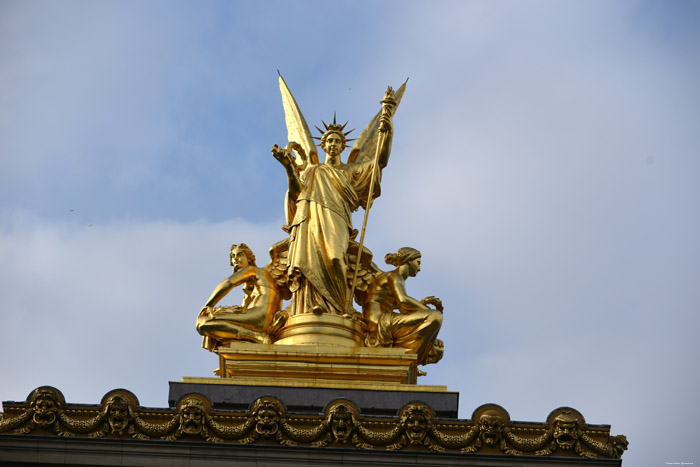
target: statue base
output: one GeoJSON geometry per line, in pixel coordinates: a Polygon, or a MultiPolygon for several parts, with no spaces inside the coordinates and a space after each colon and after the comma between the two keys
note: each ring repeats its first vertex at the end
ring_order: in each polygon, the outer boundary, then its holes
{"type": "Polygon", "coordinates": [[[302,345],[259,344],[243,342],[235,342],[217,349],[220,366],[216,373],[224,380],[235,378],[236,385],[259,385],[340,388],[400,390],[419,390],[426,387],[431,391],[446,391],[446,386],[417,386],[417,356],[401,348],[381,348],[330,346],[322,343],[302,345]]]}
{"type": "Polygon", "coordinates": [[[364,347],[364,331],[360,322],[338,315],[305,313],[289,317],[277,336],[274,344],[281,345],[303,345],[314,344],[337,347],[364,347]]]}

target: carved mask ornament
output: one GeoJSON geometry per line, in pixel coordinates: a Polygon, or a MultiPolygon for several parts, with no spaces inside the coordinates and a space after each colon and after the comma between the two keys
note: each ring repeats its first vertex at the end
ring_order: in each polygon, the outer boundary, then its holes
{"type": "Polygon", "coordinates": [[[566,411],[554,418],[554,429],[553,436],[558,446],[563,450],[570,450],[578,440],[578,420],[570,411],[566,411]]]}
{"type": "Polygon", "coordinates": [[[180,427],[183,433],[191,435],[200,435],[203,429],[205,422],[205,412],[203,404],[199,399],[190,399],[185,401],[181,407],[180,414],[180,427]]]}
{"type": "Polygon", "coordinates": [[[275,434],[278,430],[278,423],[280,420],[280,411],[278,403],[271,401],[260,401],[254,411],[254,418],[256,422],[256,426],[255,428],[256,432],[264,436],[270,436],[275,434]]]}
{"type": "Polygon", "coordinates": [[[431,414],[427,408],[420,406],[410,406],[402,417],[401,423],[404,427],[406,435],[411,444],[421,444],[421,443],[427,434],[430,424],[431,414]]]}
{"type": "Polygon", "coordinates": [[[118,434],[122,434],[129,424],[131,420],[131,409],[126,399],[118,395],[116,395],[108,399],[105,406],[104,416],[112,432],[118,434]]]}
{"type": "Polygon", "coordinates": [[[495,446],[500,442],[501,434],[504,424],[503,419],[499,413],[493,410],[488,410],[483,413],[479,419],[480,436],[483,443],[488,446],[495,446]]]}
{"type": "Polygon", "coordinates": [[[56,414],[58,407],[58,397],[53,390],[46,389],[41,389],[36,392],[34,399],[31,403],[31,406],[34,412],[33,417],[33,421],[40,426],[48,426],[53,424],[56,420],[56,414]]]}
{"type": "Polygon", "coordinates": [[[345,443],[350,436],[354,428],[355,423],[352,409],[346,405],[341,404],[333,407],[330,412],[329,416],[330,420],[330,425],[333,435],[338,442],[345,443]]]}

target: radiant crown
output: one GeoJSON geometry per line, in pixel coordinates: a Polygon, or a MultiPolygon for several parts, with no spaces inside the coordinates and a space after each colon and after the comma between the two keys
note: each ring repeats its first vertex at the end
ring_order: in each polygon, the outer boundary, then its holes
{"type": "Polygon", "coordinates": [[[317,126],[315,126],[318,131],[322,134],[322,137],[312,137],[315,139],[322,141],[327,135],[331,133],[335,133],[341,135],[346,143],[349,141],[354,141],[354,139],[350,139],[346,137],[355,129],[350,130],[346,132],[343,131],[346,126],[348,122],[342,125],[338,124],[336,120],[336,115],[334,111],[334,116],[333,123],[327,125],[322,119],[322,123],[325,129],[325,131],[317,126]]]}

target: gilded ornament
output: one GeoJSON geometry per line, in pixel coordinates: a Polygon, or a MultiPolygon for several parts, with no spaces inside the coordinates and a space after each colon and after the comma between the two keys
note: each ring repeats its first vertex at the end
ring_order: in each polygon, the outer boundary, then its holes
{"type": "Polygon", "coordinates": [[[324,413],[288,416],[282,402],[273,397],[263,397],[254,401],[248,411],[240,412],[212,409],[210,402],[200,394],[188,394],[181,398],[174,409],[151,409],[140,407],[135,396],[126,390],[114,390],[104,396],[100,405],[66,404],[60,392],[48,385],[34,390],[24,403],[5,403],[5,411],[0,418],[0,433],[33,434],[52,436],[135,438],[146,440],[197,441],[252,444],[260,443],[285,445],[354,447],[362,449],[397,450],[415,450],[546,456],[620,458],[629,445],[624,435],[610,436],[609,427],[587,425],[581,414],[570,408],[560,408],[551,413],[546,424],[512,422],[504,409],[494,404],[488,404],[477,409],[472,420],[452,420],[436,419],[431,409],[422,403],[412,402],[403,407],[395,417],[363,416],[351,400],[336,400],[328,405],[324,413]]]}
{"type": "Polygon", "coordinates": [[[332,435],[335,442],[345,444],[351,437],[358,423],[356,419],[356,411],[350,404],[343,402],[332,405],[328,410],[327,423],[330,426],[332,435]]]}
{"type": "Polygon", "coordinates": [[[102,437],[109,434],[111,435],[120,436],[125,434],[134,435],[134,408],[139,404],[134,395],[123,390],[118,390],[107,394],[103,399],[103,410],[100,412],[102,425],[100,429],[95,431],[90,435],[93,437],[102,437]]]}
{"type": "Polygon", "coordinates": [[[421,404],[414,403],[404,408],[401,413],[399,422],[403,429],[405,437],[402,437],[402,445],[409,443],[413,445],[420,445],[425,444],[428,433],[432,428],[432,424],[433,414],[429,407],[421,404]]]}
{"type": "Polygon", "coordinates": [[[208,438],[207,421],[207,407],[208,403],[202,398],[193,394],[192,396],[186,396],[179,404],[178,416],[179,420],[179,425],[173,436],[166,439],[176,439],[184,435],[197,436],[208,438]]]}
{"type": "Polygon", "coordinates": [[[566,410],[554,418],[553,423],[553,437],[558,447],[564,451],[572,449],[577,442],[579,437],[578,420],[571,411],[566,410]]]}
{"type": "Polygon", "coordinates": [[[479,436],[484,445],[493,447],[500,444],[502,431],[505,423],[500,413],[495,410],[488,410],[483,412],[479,418],[479,436]]]}
{"type": "Polygon", "coordinates": [[[253,417],[255,421],[255,433],[265,438],[273,437],[278,433],[280,420],[284,411],[282,404],[276,399],[269,397],[256,400],[252,407],[253,417]]]}
{"type": "Polygon", "coordinates": [[[33,411],[32,420],[35,425],[45,428],[49,427],[53,428],[57,426],[57,419],[58,409],[62,401],[61,395],[55,390],[49,387],[40,387],[35,390],[30,397],[30,406],[33,411]]]}
{"type": "Polygon", "coordinates": [[[131,422],[132,414],[132,410],[127,400],[119,395],[115,395],[107,400],[103,416],[107,421],[110,432],[117,434],[122,434],[128,427],[131,422]]]}

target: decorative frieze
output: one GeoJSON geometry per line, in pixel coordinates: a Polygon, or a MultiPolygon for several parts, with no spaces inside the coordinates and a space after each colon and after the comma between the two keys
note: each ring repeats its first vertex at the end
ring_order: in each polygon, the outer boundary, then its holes
{"type": "Polygon", "coordinates": [[[214,410],[207,398],[199,394],[185,394],[171,410],[141,407],[135,395],[128,390],[116,389],[106,394],[99,405],[67,404],[61,392],[49,385],[34,389],[25,402],[4,402],[0,428],[0,434],[23,434],[96,438],[131,438],[147,440],[196,441],[223,443],[319,447],[339,447],[378,450],[413,450],[514,455],[619,458],[628,447],[625,435],[610,436],[609,425],[588,425],[578,410],[562,407],[550,413],[545,423],[517,422],[511,420],[507,411],[496,404],[487,404],[475,409],[471,420],[437,418],[429,406],[419,402],[406,404],[394,417],[363,415],[353,401],[340,399],[329,402],[321,414],[288,413],[283,402],[273,397],[262,397],[252,402],[248,411],[214,410]]]}

